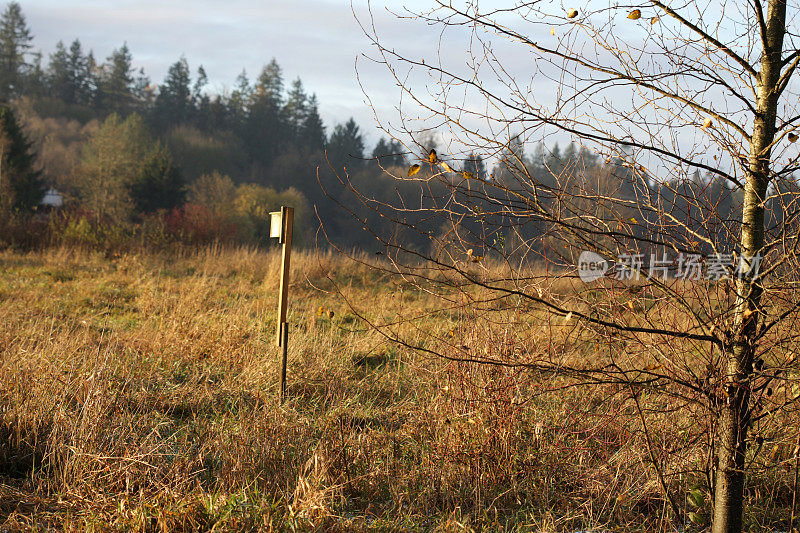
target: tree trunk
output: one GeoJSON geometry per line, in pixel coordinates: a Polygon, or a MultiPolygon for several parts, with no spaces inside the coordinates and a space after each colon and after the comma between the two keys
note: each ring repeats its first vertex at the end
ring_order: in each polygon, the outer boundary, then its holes
{"type": "MultiPolygon", "coordinates": [[[[717,464],[713,533],[740,533],[743,511],[744,465],[747,446],[746,442],[750,410],[750,378],[752,373],[758,320],[758,308],[762,292],[759,277],[743,276],[736,282],[737,297],[734,336],[733,341],[726,349],[726,360],[725,399],[720,415],[717,445],[717,464]]],[[[743,224],[741,238],[742,259],[749,270],[754,255],[760,254],[764,243],[764,205],[767,183],[766,173],[752,171],[747,180],[743,208],[743,224]]]]}
{"type": "MultiPolygon", "coordinates": [[[[759,304],[763,290],[759,276],[743,275],[736,282],[736,300],[734,328],[731,342],[725,346],[726,365],[725,386],[725,401],[721,410],[718,428],[714,506],[713,533],[740,533],[742,529],[743,499],[745,480],[744,464],[747,447],[746,439],[750,414],[750,382],[756,345],[759,304]]],[[[771,146],[775,136],[777,106],[780,94],[777,89],[780,76],[786,7],[784,0],[769,0],[766,25],[766,40],[762,57],[757,89],[757,112],[750,144],[749,167],[745,185],[740,243],[742,260],[747,270],[753,263],[753,257],[763,252],[765,233],[764,222],[766,193],[770,177],[771,146]]]]}

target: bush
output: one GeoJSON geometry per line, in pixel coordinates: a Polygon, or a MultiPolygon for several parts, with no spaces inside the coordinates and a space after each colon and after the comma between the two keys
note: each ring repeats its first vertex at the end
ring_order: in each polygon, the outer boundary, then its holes
{"type": "Polygon", "coordinates": [[[100,244],[101,240],[96,230],[85,216],[68,220],[66,225],[61,232],[61,242],[65,244],[83,246],[96,246],[100,244]]]}
{"type": "Polygon", "coordinates": [[[226,214],[220,213],[201,205],[189,203],[179,208],[174,209],[165,216],[165,231],[181,243],[194,245],[199,244],[207,244],[215,242],[228,243],[236,243],[241,241],[235,222],[226,214]]]}
{"type": "Polygon", "coordinates": [[[246,225],[247,230],[247,240],[260,245],[269,245],[270,212],[279,210],[282,205],[294,207],[295,211],[294,220],[295,227],[294,242],[299,245],[306,244],[309,233],[308,204],[303,194],[294,188],[279,192],[272,188],[254,184],[246,184],[238,187],[235,208],[237,214],[246,225]]]}

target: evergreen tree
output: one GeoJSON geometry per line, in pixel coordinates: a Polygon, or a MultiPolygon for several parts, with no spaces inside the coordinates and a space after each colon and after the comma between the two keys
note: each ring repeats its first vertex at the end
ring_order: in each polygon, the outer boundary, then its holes
{"type": "Polygon", "coordinates": [[[497,165],[493,170],[491,179],[508,184],[514,181],[512,177],[528,169],[527,168],[524,150],[524,145],[518,135],[510,138],[507,145],[501,154],[497,165]]]}
{"type": "Polygon", "coordinates": [[[200,110],[200,126],[203,130],[210,131],[216,131],[230,127],[231,121],[229,102],[220,95],[215,95],[208,103],[207,108],[200,110]]]}
{"type": "Polygon", "coordinates": [[[292,82],[284,108],[284,112],[289,130],[289,134],[292,139],[296,141],[299,137],[301,127],[306,117],[308,107],[308,98],[306,94],[301,80],[298,78],[292,82]]]}
{"type": "Polygon", "coordinates": [[[88,105],[92,101],[93,83],[92,78],[93,74],[90,69],[90,64],[89,57],[84,55],[80,41],[76,38],[70,46],[68,60],[69,80],[72,86],[72,102],[81,105],[88,105]]]}
{"type": "Polygon", "coordinates": [[[579,152],[579,156],[581,163],[584,168],[589,168],[597,166],[599,161],[599,156],[595,153],[585,147],[581,147],[579,152]]]}
{"type": "Polygon", "coordinates": [[[274,59],[264,67],[251,94],[251,113],[258,116],[258,120],[263,120],[269,123],[267,126],[274,131],[274,135],[284,136],[283,127],[275,129],[278,125],[282,126],[283,118],[281,114],[281,108],[283,104],[283,83],[281,69],[274,59]]]}
{"type": "Polygon", "coordinates": [[[32,37],[28,28],[19,3],[10,1],[0,18],[0,101],[7,102],[20,94],[27,65],[25,57],[31,47],[32,37]]]}
{"type": "Polygon", "coordinates": [[[133,87],[133,76],[132,57],[126,43],[119,49],[114,50],[103,67],[98,89],[98,102],[103,110],[125,114],[129,110],[134,102],[133,87]]]}
{"type": "Polygon", "coordinates": [[[283,103],[283,93],[284,87],[282,73],[282,69],[274,58],[263,69],[257,81],[257,93],[263,98],[269,101],[271,105],[279,108],[283,103]]]}
{"type": "Polygon", "coordinates": [[[326,141],[325,127],[319,114],[316,95],[312,95],[308,100],[306,112],[300,127],[298,139],[298,145],[303,149],[310,151],[318,151],[324,149],[326,141]]]}
{"type": "Polygon", "coordinates": [[[44,193],[44,187],[40,178],[40,172],[34,170],[34,155],[31,149],[31,144],[25,137],[12,111],[6,104],[0,107],[0,205],[4,210],[31,211],[37,207],[44,193]]]}
{"type": "Polygon", "coordinates": [[[228,109],[228,114],[236,127],[243,124],[248,113],[253,91],[245,70],[243,70],[237,77],[234,90],[232,91],[227,105],[228,109]]]}
{"type": "Polygon", "coordinates": [[[328,142],[327,152],[329,160],[334,167],[338,169],[344,166],[354,167],[360,165],[363,159],[364,143],[360,130],[352,117],[344,124],[338,124],[334,129],[328,142]]]}
{"type": "Polygon", "coordinates": [[[543,142],[539,142],[534,149],[531,157],[530,158],[529,162],[534,169],[534,172],[538,172],[541,168],[542,169],[547,159],[547,151],[543,142]]]}
{"type": "Polygon", "coordinates": [[[282,102],[282,90],[283,84],[280,68],[273,58],[270,64],[265,66],[258,78],[255,86],[250,94],[250,104],[242,132],[246,146],[253,159],[265,167],[271,165],[278,156],[292,140],[287,133],[287,127],[281,110],[282,102]]]}
{"type": "Polygon", "coordinates": [[[46,76],[49,93],[52,97],[57,98],[70,105],[79,104],[88,104],[91,100],[91,76],[88,58],[83,55],[80,41],[76,39],[71,45],[68,51],[61,40],[57,43],[55,52],[51,54],[46,76]]]}
{"type": "Polygon", "coordinates": [[[134,100],[138,103],[137,107],[141,109],[146,109],[152,106],[155,100],[155,93],[154,89],[151,85],[150,79],[146,74],[143,68],[140,68],[133,81],[132,91],[134,100]]]}
{"type": "Polygon", "coordinates": [[[198,67],[196,79],[192,91],[192,96],[195,108],[194,119],[195,124],[204,129],[208,127],[212,123],[208,121],[211,100],[209,96],[203,92],[204,87],[208,84],[208,78],[204,68],[202,65],[198,67]]]}
{"type": "Polygon", "coordinates": [[[22,90],[24,95],[32,97],[40,97],[46,95],[46,76],[42,67],[42,55],[41,51],[32,52],[30,63],[24,73],[22,80],[22,90]]]}
{"type": "Polygon", "coordinates": [[[553,148],[548,155],[546,160],[549,167],[554,170],[554,169],[559,168],[562,163],[563,159],[559,145],[556,142],[553,148]]]}
{"type": "Polygon", "coordinates": [[[163,127],[187,123],[193,114],[194,109],[190,73],[188,63],[185,57],[181,57],[178,61],[171,65],[163,83],[159,88],[159,93],[155,101],[156,123],[163,127]]]}
{"type": "Polygon", "coordinates": [[[570,143],[564,153],[563,158],[563,162],[564,166],[573,164],[577,159],[578,153],[575,146],[574,142],[570,142],[570,143]]]}
{"type": "Polygon", "coordinates": [[[158,210],[174,208],[182,204],[186,193],[184,180],[179,168],[175,166],[169,153],[162,145],[156,144],[151,150],[141,167],[141,172],[134,176],[129,185],[129,192],[136,211],[140,213],[150,213],[158,210]]]}
{"type": "Polygon", "coordinates": [[[482,180],[487,179],[487,173],[483,159],[480,155],[476,155],[471,152],[464,162],[464,166],[463,170],[471,173],[478,178],[482,180]]]}
{"type": "Polygon", "coordinates": [[[208,78],[204,67],[200,65],[197,71],[197,76],[194,84],[192,90],[192,96],[193,100],[197,103],[203,98],[209,98],[202,93],[203,89],[208,83],[208,78]]]}
{"type": "Polygon", "coordinates": [[[431,150],[439,151],[438,143],[437,142],[435,133],[431,131],[425,131],[420,134],[415,138],[415,142],[419,147],[424,157],[427,157],[431,150]]]}
{"type": "Polygon", "coordinates": [[[87,102],[95,106],[99,102],[100,98],[99,94],[100,90],[100,76],[102,73],[102,68],[97,65],[92,49],[86,54],[86,77],[85,84],[87,91],[87,102]]]}
{"type": "Polygon", "coordinates": [[[403,154],[404,148],[400,142],[390,138],[387,142],[386,138],[381,137],[372,152],[372,157],[377,160],[380,165],[385,168],[389,166],[402,166],[406,164],[405,156],[403,154]]]}
{"type": "Polygon", "coordinates": [[[71,93],[72,86],[71,81],[71,76],[68,51],[61,40],[56,45],[55,50],[50,56],[47,77],[51,96],[62,100],[69,103],[74,99],[71,93]]]}

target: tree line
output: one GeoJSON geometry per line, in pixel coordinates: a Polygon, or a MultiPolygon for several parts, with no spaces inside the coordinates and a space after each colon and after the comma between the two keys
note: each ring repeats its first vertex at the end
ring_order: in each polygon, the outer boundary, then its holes
{"type": "MultiPolygon", "coordinates": [[[[260,240],[260,231],[251,231],[261,218],[242,206],[252,205],[252,196],[274,199],[282,195],[293,198],[307,218],[300,223],[310,230],[319,217],[340,230],[348,224],[340,222],[328,195],[335,194],[336,172],[363,173],[375,157],[385,166],[404,164],[403,147],[395,140],[382,137],[372,151],[367,149],[362,130],[353,119],[329,128],[321,120],[317,96],[307,91],[300,77],[288,83],[278,62],[272,58],[252,80],[244,70],[228,92],[216,95],[208,90],[208,77],[203,66],[191,69],[185,56],[172,63],[162,83],[153,83],[143,69],[137,67],[126,43],[101,61],[76,38],[69,45],[61,41],[47,57],[34,49],[34,38],[19,3],[10,2],[0,16],[0,101],[11,124],[6,135],[19,135],[14,151],[25,155],[29,168],[19,173],[22,178],[6,185],[6,218],[35,210],[46,187],[56,187],[64,196],[72,217],[77,212],[92,225],[134,226],[156,213],[184,220],[189,212],[203,214],[206,226],[219,226],[215,238],[238,232],[240,240],[260,240]],[[236,202],[225,202],[202,193],[210,188],[235,191],[236,202]],[[319,183],[328,183],[327,193],[319,183]]],[[[278,207],[264,204],[258,212],[278,207]]]]}
{"type": "MultiPolygon", "coordinates": [[[[47,57],[33,49],[33,36],[18,2],[10,2],[0,16],[0,100],[3,106],[3,154],[20,169],[3,182],[5,221],[15,212],[17,226],[32,227],[18,217],[36,208],[46,187],[56,187],[66,199],[60,232],[99,241],[121,232],[154,231],[191,241],[226,240],[263,244],[268,242],[265,227],[268,212],[287,200],[298,208],[301,243],[332,241],[371,250],[381,245],[375,234],[392,235],[393,241],[410,248],[429,247],[431,238],[449,231],[448,225],[421,215],[386,216],[397,197],[418,198],[421,209],[445,200],[447,185],[398,180],[415,157],[408,157],[409,147],[423,153],[439,148],[433,135],[405,142],[382,136],[370,151],[355,119],[329,127],[321,120],[317,96],[306,89],[300,77],[288,83],[276,59],[269,60],[252,80],[244,70],[226,93],[216,94],[208,91],[208,76],[202,64],[193,70],[184,56],[173,62],[161,83],[153,83],[142,68],[136,68],[132,52],[124,43],[101,62],[75,38],[69,45],[61,41],[47,57]]],[[[471,153],[453,157],[453,166],[473,174],[478,180],[499,182],[522,169],[553,188],[561,187],[558,176],[585,174],[603,177],[611,194],[635,196],[637,186],[672,203],[711,193],[724,210],[735,211],[735,198],[717,184],[709,188],[698,175],[685,191],[634,176],[617,161],[601,161],[590,151],[569,143],[565,149],[539,144],[528,154],[524,143],[514,136],[490,170],[480,154],[471,153]]],[[[484,237],[487,243],[533,238],[545,231],[540,221],[484,237]]],[[[469,227],[471,215],[454,210],[462,227],[469,227]]]]}

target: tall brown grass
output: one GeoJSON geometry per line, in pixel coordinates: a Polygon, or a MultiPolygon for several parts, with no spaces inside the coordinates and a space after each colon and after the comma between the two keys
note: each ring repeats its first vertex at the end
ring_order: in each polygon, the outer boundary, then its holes
{"type": "MultiPolygon", "coordinates": [[[[289,399],[283,407],[277,401],[278,352],[274,339],[278,254],[259,250],[212,248],[168,254],[125,254],[110,259],[103,254],[64,248],[35,253],[0,252],[0,519],[8,529],[178,530],[397,529],[564,531],[593,525],[669,530],[665,504],[646,452],[640,417],[626,392],[610,386],[578,387],[556,374],[448,360],[392,344],[359,317],[437,351],[523,359],[545,349],[569,357],[586,357],[610,344],[579,335],[562,319],[533,314],[520,318],[514,306],[494,306],[495,321],[479,320],[471,305],[447,307],[441,300],[387,274],[331,253],[297,252],[293,259],[290,311],[289,399]]],[[[762,524],[783,517],[791,473],[766,466],[761,479],[752,480],[752,496],[771,503],[758,507],[762,524]]],[[[692,414],[665,412],[649,419],[649,430],[667,458],[674,431],[692,414]]],[[[776,464],[789,464],[791,452],[777,428],[769,449],[777,446],[776,464]]],[[[702,457],[683,456],[670,460],[695,467],[702,457]]],[[[686,491],[694,481],[689,474],[673,488],[686,491]]],[[[572,290],[560,283],[541,290],[572,290]]]]}

